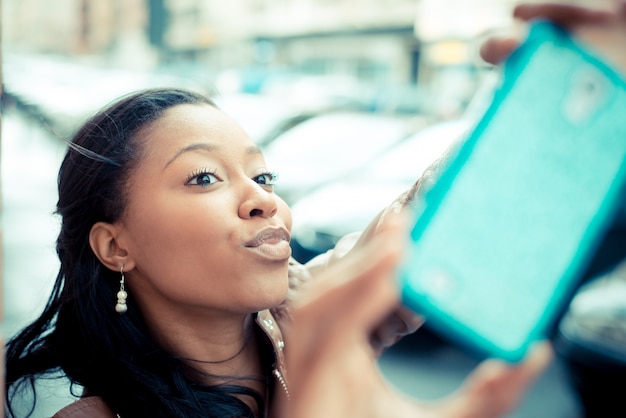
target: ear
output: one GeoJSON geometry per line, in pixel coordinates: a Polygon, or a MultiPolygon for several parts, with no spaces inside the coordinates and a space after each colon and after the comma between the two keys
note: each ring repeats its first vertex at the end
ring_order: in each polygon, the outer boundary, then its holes
{"type": "Polygon", "coordinates": [[[120,225],[103,222],[98,222],[92,226],[89,237],[89,242],[93,252],[103,265],[114,271],[120,271],[123,265],[125,272],[134,268],[134,260],[130,256],[120,237],[120,225]]]}

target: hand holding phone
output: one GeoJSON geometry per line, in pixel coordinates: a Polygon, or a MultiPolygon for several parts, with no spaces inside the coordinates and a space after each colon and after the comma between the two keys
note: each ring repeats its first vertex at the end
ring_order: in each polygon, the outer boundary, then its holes
{"type": "Polygon", "coordinates": [[[404,303],[424,316],[432,328],[480,354],[516,362],[521,360],[534,342],[549,337],[554,325],[573,294],[585,266],[617,209],[618,200],[626,197],[626,82],[623,76],[578,43],[563,30],[548,22],[534,23],[527,39],[506,62],[503,82],[488,110],[418,208],[409,251],[399,271],[404,303]]]}

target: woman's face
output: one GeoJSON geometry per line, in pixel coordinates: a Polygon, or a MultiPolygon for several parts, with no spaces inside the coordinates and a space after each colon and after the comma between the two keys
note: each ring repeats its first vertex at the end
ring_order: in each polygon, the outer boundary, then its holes
{"type": "Polygon", "coordinates": [[[121,239],[133,263],[126,275],[131,295],[146,310],[153,312],[226,312],[247,313],[278,305],[284,298],[288,289],[287,268],[290,255],[289,238],[291,219],[289,208],[273,191],[273,178],[258,148],[237,124],[220,111],[210,106],[185,104],[169,108],[162,117],[140,133],[138,138],[143,154],[137,169],[131,173],[128,188],[128,205],[120,221],[121,239]]]}

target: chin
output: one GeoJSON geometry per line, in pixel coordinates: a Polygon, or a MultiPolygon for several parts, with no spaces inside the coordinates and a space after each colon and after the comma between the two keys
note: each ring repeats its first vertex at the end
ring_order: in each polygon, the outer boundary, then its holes
{"type": "Polygon", "coordinates": [[[278,292],[267,299],[266,306],[262,309],[271,309],[284,306],[293,299],[292,296],[293,291],[291,290],[285,284],[284,291],[278,293],[278,292]]]}

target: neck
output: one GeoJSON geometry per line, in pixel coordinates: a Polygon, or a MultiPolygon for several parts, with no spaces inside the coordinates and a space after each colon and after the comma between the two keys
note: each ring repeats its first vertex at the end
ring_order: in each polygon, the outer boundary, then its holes
{"type": "Polygon", "coordinates": [[[261,370],[254,330],[255,325],[253,315],[249,314],[218,319],[214,318],[206,321],[176,321],[167,323],[151,324],[153,333],[159,342],[164,348],[187,362],[191,367],[213,377],[221,376],[256,377],[261,370]]]}
{"type": "MultiPolygon", "coordinates": [[[[266,394],[265,378],[261,355],[261,349],[255,330],[255,316],[251,314],[213,317],[200,320],[201,315],[191,315],[192,320],[182,320],[178,318],[166,320],[160,315],[159,322],[150,324],[153,334],[162,347],[185,362],[194,370],[199,371],[198,375],[204,384],[215,385],[226,383],[233,383],[253,389],[262,395],[266,394]],[[233,377],[238,379],[233,382],[233,377]]],[[[249,396],[237,396],[256,412],[256,404],[249,396]]]]}

